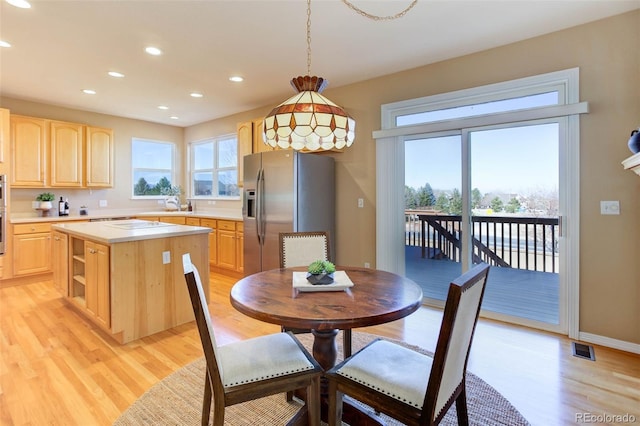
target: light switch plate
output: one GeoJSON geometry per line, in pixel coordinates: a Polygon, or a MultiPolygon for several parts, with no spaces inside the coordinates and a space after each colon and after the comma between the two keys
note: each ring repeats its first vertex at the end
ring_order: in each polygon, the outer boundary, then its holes
{"type": "Polygon", "coordinates": [[[163,264],[169,264],[171,261],[170,251],[164,251],[162,254],[163,260],[163,264]]]}
{"type": "Polygon", "coordinates": [[[620,208],[619,201],[601,201],[600,204],[601,214],[604,215],[619,215],[620,213],[620,208]]]}

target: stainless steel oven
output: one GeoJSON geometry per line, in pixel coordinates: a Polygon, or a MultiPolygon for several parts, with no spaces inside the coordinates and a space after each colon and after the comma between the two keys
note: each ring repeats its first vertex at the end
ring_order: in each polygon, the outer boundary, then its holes
{"type": "Polygon", "coordinates": [[[7,220],[6,213],[6,203],[7,201],[5,196],[6,175],[0,175],[0,255],[3,255],[5,252],[6,224],[7,220]]]}

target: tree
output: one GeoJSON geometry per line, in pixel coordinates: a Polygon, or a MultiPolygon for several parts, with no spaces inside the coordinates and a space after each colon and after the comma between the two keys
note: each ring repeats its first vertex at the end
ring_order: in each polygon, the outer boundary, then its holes
{"type": "Polygon", "coordinates": [[[521,203],[514,197],[515,198],[511,198],[505,208],[505,211],[509,213],[513,213],[518,212],[521,206],[521,203]]]}
{"type": "Polygon", "coordinates": [[[142,177],[141,177],[138,182],[134,185],[134,195],[147,195],[147,194],[150,189],[150,187],[146,180],[142,177]]]}
{"type": "Polygon", "coordinates": [[[413,188],[406,185],[405,186],[405,195],[404,193],[405,201],[405,209],[415,209],[417,206],[417,197],[416,190],[413,188]]]}
{"type": "Polygon", "coordinates": [[[163,191],[171,188],[171,183],[166,177],[162,177],[155,186],[151,189],[147,195],[160,195],[164,192],[163,191]]]}
{"type": "Polygon", "coordinates": [[[449,204],[449,213],[455,215],[461,215],[462,213],[462,199],[460,191],[456,188],[454,188],[452,192],[452,195],[449,204]]]}
{"type": "Polygon", "coordinates": [[[471,207],[473,208],[477,208],[481,207],[482,195],[478,188],[474,188],[472,191],[471,207]]]}
{"type": "Polygon", "coordinates": [[[449,210],[449,199],[446,193],[443,192],[437,197],[435,205],[436,209],[442,212],[447,213],[449,210]]]}
{"type": "Polygon", "coordinates": [[[503,209],[503,204],[502,200],[498,197],[496,197],[491,200],[491,208],[496,212],[501,212],[503,209]]]}
{"type": "Polygon", "coordinates": [[[418,190],[417,197],[418,206],[423,207],[434,206],[436,199],[432,188],[429,183],[427,183],[418,190]]]}

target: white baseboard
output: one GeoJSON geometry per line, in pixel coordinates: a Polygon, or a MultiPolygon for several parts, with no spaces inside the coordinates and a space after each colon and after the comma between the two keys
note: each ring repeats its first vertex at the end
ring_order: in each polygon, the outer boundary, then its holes
{"type": "Polygon", "coordinates": [[[633,343],[610,338],[589,333],[579,332],[579,339],[582,341],[599,345],[607,347],[621,350],[633,353],[640,354],[640,344],[633,343]]]}

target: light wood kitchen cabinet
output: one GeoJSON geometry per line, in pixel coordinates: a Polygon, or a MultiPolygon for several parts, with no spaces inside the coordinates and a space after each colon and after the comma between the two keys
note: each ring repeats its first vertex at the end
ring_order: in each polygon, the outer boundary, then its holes
{"type": "Polygon", "coordinates": [[[262,134],[263,118],[250,121],[238,123],[237,128],[238,152],[238,186],[243,187],[243,157],[248,154],[274,150],[268,145],[264,144],[262,134]]]}
{"type": "Polygon", "coordinates": [[[243,170],[244,156],[252,153],[253,123],[250,121],[246,122],[238,123],[237,128],[238,157],[237,171],[238,183],[239,188],[243,186],[243,176],[244,178],[243,170]]]}
{"type": "Polygon", "coordinates": [[[111,323],[110,308],[110,255],[108,246],[80,238],[71,237],[69,246],[71,251],[70,263],[71,267],[71,277],[69,277],[69,297],[74,304],[104,327],[109,328],[111,323]]]}
{"type": "Polygon", "coordinates": [[[244,239],[243,226],[243,222],[237,222],[236,225],[237,249],[237,272],[244,272],[244,239]]]}
{"type": "Polygon", "coordinates": [[[13,275],[19,276],[49,272],[51,271],[51,228],[49,223],[34,223],[32,224],[19,224],[13,225],[13,275]]]}
{"type": "Polygon", "coordinates": [[[90,126],[86,126],[86,132],[85,137],[86,143],[85,166],[85,183],[86,187],[95,188],[109,188],[113,187],[113,178],[114,138],[112,129],[90,126]]]}
{"type": "Polygon", "coordinates": [[[217,257],[217,249],[218,245],[217,236],[217,220],[212,219],[200,218],[200,226],[207,227],[211,228],[212,230],[208,235],[209,262],[210,267],[213,266],[217,266],[218,262],[217,257]]]}
{"type": "Polygon", "coordinates": [[[185,225],[186,221],[184,216],[160,216],[158,219],[160,222],[169,223],[180,225],[185,225]]]}
{"type": "Polygon", "coordinates": [[[185,224],[191,226],[200,226],[200,218],[189,217],[185,217],[185,224]]]}
{"type": "Polygon", "coordinates": [[[68,255],[69,251],[68,238],[66,234],[56,231],[52,231],[52,256],[53,279],[54,287],[59,291],[62,296],[68,297],[69,275],[68,255]]]}
{"type": "Polygon", "coordinates": [[[0,174],[8,174],[9,170],[8,163],[8,148],[10,144],[10,111],[4,108],[0,108],[0,174]]]}
{"type": "Polygon", "coordinates": [[[11,115],[11,145],[13,170],[11,182],[14,187],[22,188],[45,187],[77,188],[98,187],[104,188],[113,186],[113,130],[72,123],[15,115],[11,115]]]}
{"type": "Polygon", "coordinates": [[[264,143],[263,134],[263,119],[254,119],[253,122],[253,134],[252,138],[253,152],[255,153],[274,150],[274,148],[264,143]]]}
{"type": "Polygon", "coordinates": [[[234,221],[217,220],[217,267],[238,272],[243,272],[243,245],[244,241],[243,228],[243,223],[234,221]]]}
{"type": "Polygon", "coordinates": [[[84,245],[85,261],[85,277],[86,307],[87,311],[102,325],[107,328],[111,326],[110,313],[110,295],[109,246],[89,241],[85,241],[84,245]]]}
{"type": "Polygon", "coordinates": [[[11,160],[12,166],[11,181],[12,187],[44,187],[46,174],[47,160],[48,122],[44,119],[14,115],[11,115],[10,119],[11,139],[11,160]]]}
{"type": "Polygon", "coordinates": [[[236,223],[232,221],[218,220],[217,227],[217,241],[218,247],[217,266],[221,268],[228,269],[235,271],[237,268],[237,252],[236,223]]]}
{"type": "Polygon", "coordinates": [[[48,186],[55,187],[83,187],[84,156],[84,126],[80,124],[56,121],[50,121],[49,134],[49,145],[50,155],[49,162],[50,177],[48,186]]]}

